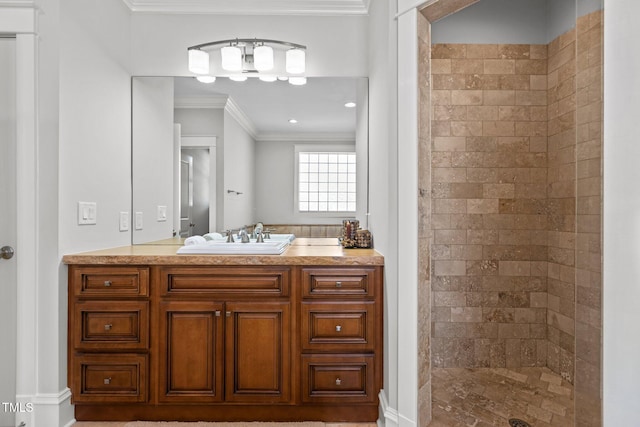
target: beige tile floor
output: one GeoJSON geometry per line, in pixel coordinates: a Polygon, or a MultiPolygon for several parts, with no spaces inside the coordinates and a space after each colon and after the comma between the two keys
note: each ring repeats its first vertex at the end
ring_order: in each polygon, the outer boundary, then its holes
{"type": "Polygon", "coordinates": [[[499,426],[509,427],[509,419],[515,418],[525,421],[533,427],[566,427],[573,426],[573,386],[546,368],[489,369],[435,368],[432,372],[432,409],[433,417],[430,427],[472,426],[476,427],[499,426]]]}

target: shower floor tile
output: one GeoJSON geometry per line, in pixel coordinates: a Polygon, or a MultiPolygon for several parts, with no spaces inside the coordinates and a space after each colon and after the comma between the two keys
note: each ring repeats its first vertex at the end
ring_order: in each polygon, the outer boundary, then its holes
{"type": "Polygon", "coordinates": [[[432,373],[432,421],[429,427],[441,427],[470,426],[477,427],[498,426],[509,427],[508,419],[515,418],[525,421],[533,427],[565,427],[572,426],[574,422],[573,401],[573,386],[546,368],[476,368],[472,369],[458,368],[433,368],[432,373]]]}

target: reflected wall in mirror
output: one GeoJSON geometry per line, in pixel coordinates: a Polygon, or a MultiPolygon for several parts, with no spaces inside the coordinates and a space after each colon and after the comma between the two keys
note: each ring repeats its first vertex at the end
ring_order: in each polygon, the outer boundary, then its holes
{"type": "Polygon", "coordinates": [[[208,85],[190,77],[132,77],[132,161],[133,211],[132,244],[166,243],[175,244],[178,237],[236,229],[259,222],[277,227],[277,232],[300,230],[324,237],[336,237],[343,218],[357,218],[366,229],[368,204],[368,80],[364,78],[338,78],[322,77],[308,78],[305,86],[294,86],[285,81],[263,82],[254,77],[240,83],[222,77],[208,85]],[[318,166],[299,162],[300,153],[334,153],[320,154],[318,166]],[[355,153],[355,164],[340,164],[337,158],[346,159],[345,152],[355,153]],[[344,106],[350,102],[356,106],[344,106]]]}

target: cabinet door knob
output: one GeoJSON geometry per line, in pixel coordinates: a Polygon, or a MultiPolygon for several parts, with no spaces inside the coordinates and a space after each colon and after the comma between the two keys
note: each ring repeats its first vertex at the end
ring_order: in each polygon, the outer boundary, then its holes
{"type": "Polygon", "coordinates": [[[342,286],[342,282],[340,281],[336,281],[335,285],[337,288],[341,288],[342,286]]]}
{"type": "Polygon", "coordinates": [[[338,378],[335,380],[335,384],[339,386],[341,385],[341,380],[342,379],[338,378]]]}
{"type": "Polygon", "coordinates": [[[104,327],[105,331],[110,331],[112,328],[112,324],[105,324],[104,327]]]}
{"type": "Polygon", "coordinates": [[[231,317],[231,311],[226,311],[226,317],[231,317]]]}
{"type": "Polygon", "coordinates": [[[222,316],[221,315],[221,311],[220,310],[216,310],[215,312],[215,316],[218,317],[222,316]]]}
{"type": "Polygon", "coordinates": [[[111,379],[110,377],[108,378],[104,378],[103,382],[104,382],[105,385],[109,385],[111,383],[111,379]]]}
{"type": "Polygon", "coordinates": [[[110,287],[112,284],[112,282],[107,280],[105,281],[104,282],[104,286],[106,287],[110,287]]]}
{"type": "Polygon", "coordinates": [[[342,329],[341,325],[336,325],[335,329],[337,333],[338,332],[341,332],[341,327],[342,329]]]}

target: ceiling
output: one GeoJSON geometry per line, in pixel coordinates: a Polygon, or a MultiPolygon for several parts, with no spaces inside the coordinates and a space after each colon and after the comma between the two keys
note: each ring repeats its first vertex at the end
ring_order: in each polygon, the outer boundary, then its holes
{"type": "Polygon", "coordinates": [[[321,135],[330,140],[354,139],[355,133],[357,108],[347,108],[343,105],[349,101],[356,102],[358,83],[367,79],[361,78],[311,77],[307,79],[307,84],[302,86],[294,86],[285,81],[263,82],[256,78],[250,78],[244,82],[235,82],[223,77],[210,84],[204,84],[191,77],[175,77],[174,86],[176,106],[184,108],[224,107],[228,96],[232,101],[233,113],[258,140],[281,139],[285,135],[306,139],[316,139],[321,135]],[[297,123],[293,124],[289,123],[289,119],[296,119],[297,123]]]}
{"type": "Polygon", "coordinates": [[[177,13],[200,14],[268,15],[366,15],[368,11],[370,0],[122,0],[133,12],[152,13],[177,13]]]}

